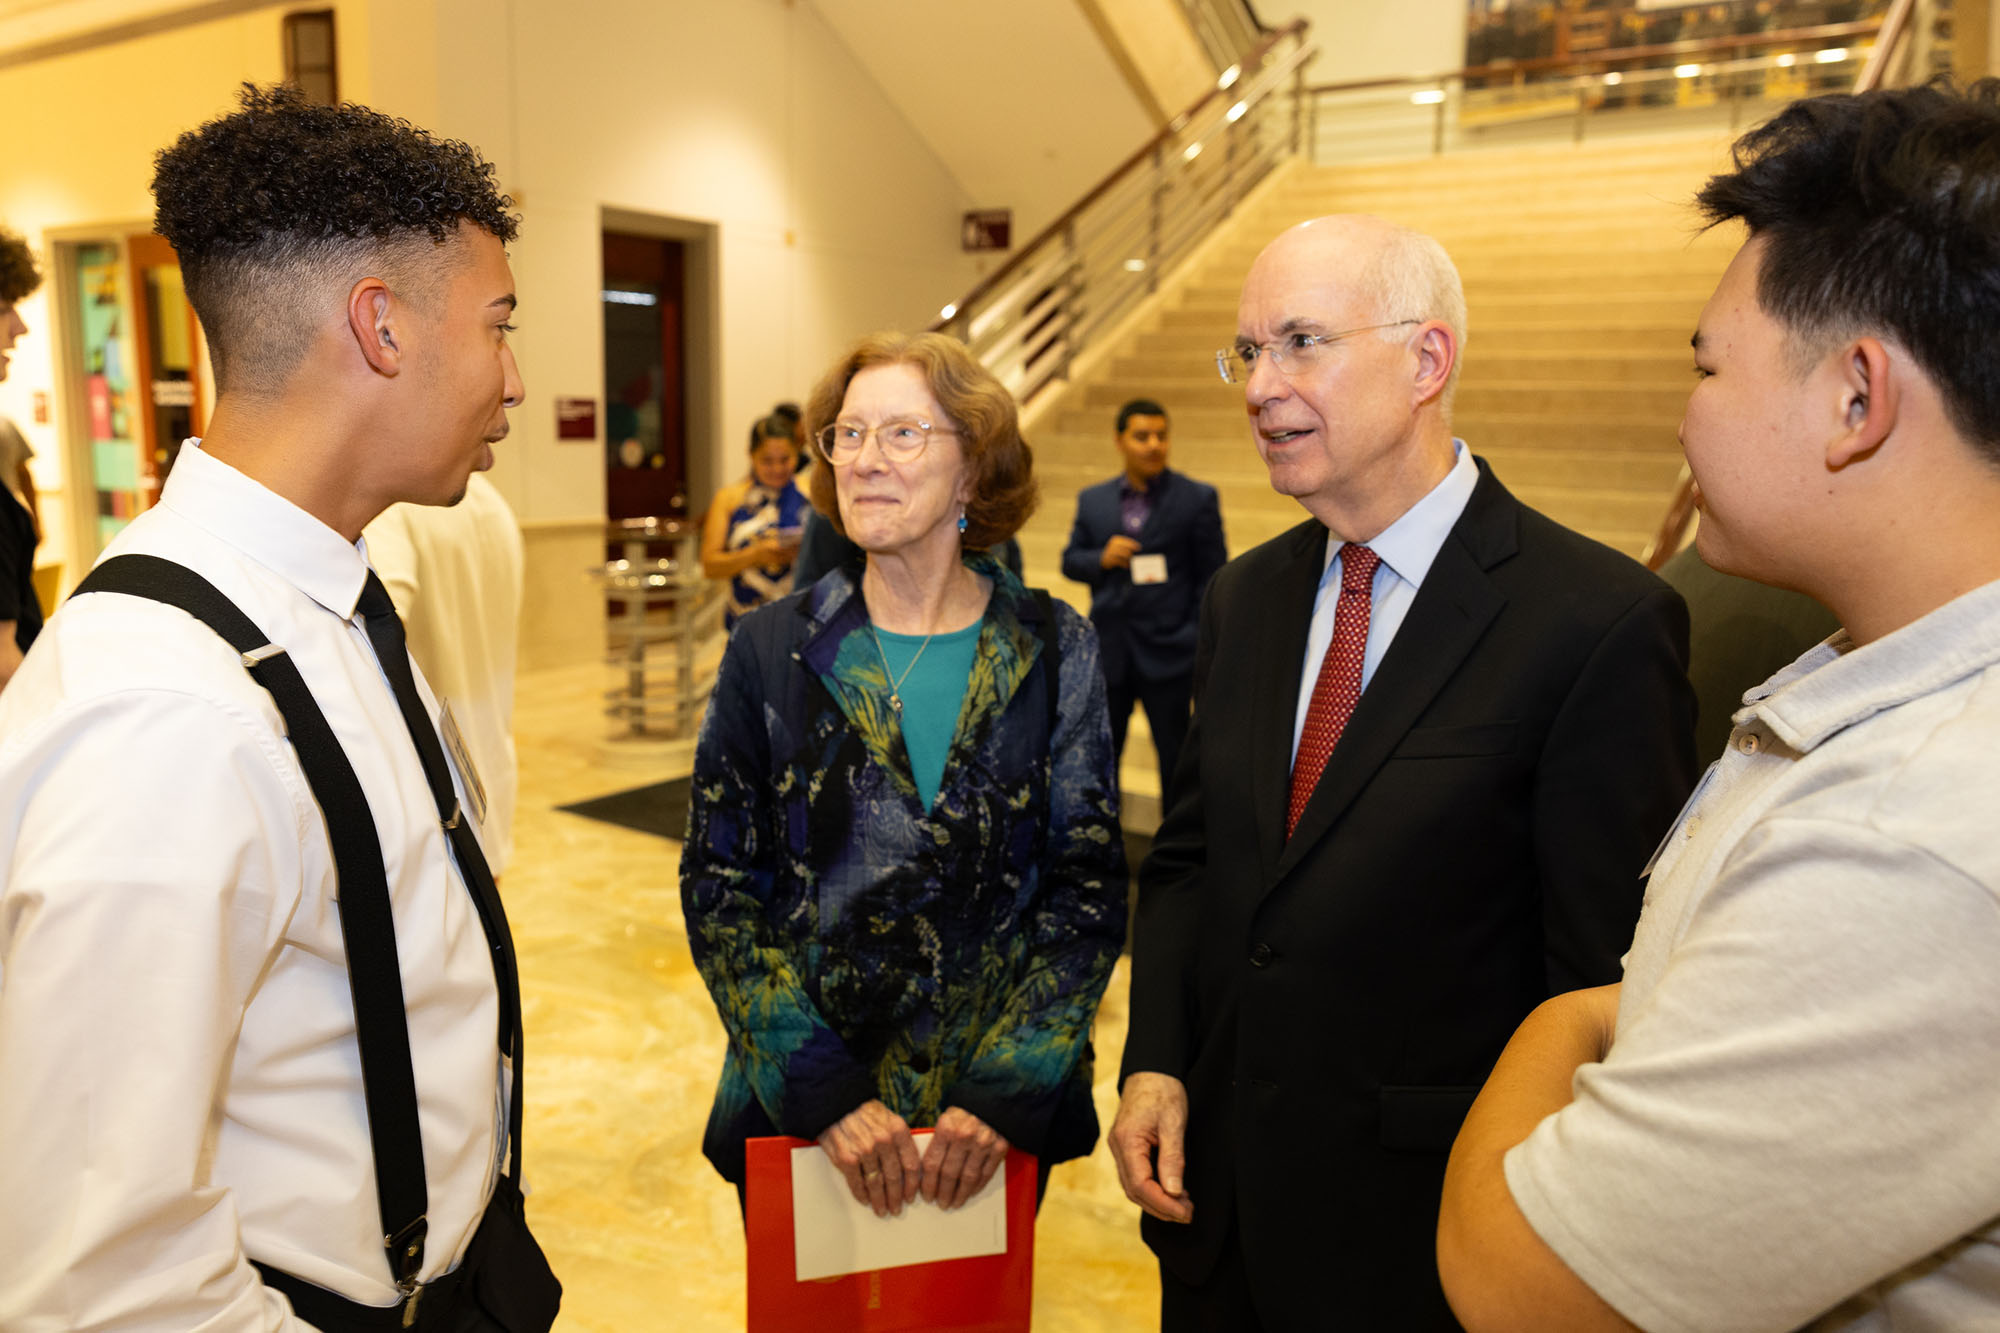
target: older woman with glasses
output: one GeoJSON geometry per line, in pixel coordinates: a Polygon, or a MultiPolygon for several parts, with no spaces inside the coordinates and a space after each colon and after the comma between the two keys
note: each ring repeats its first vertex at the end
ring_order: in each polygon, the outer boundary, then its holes
{"type": "Polygon", "coordinates": [[[746,1138],[777,1133],[819,1140],[859,1200],[885,1215],[918,1198],[955,1208],[983,1188],[1014,1145],[1049,1163],[1089,1153],[1096,1136],[1089,1027],[1124,938],[1126,879],[1103,681],[1093,631],[1072,609],[1024,586],[984,549],[1013,534],[1034,506],[1037,489],[1011,397],[954,339],[878,333],[851,349],[815,388],[806,416],[824,466],[813,468],[813,502],[866,556],[741,621],[725,652],[698,744],[680,882],[692,949],[730,1040],[703,1148],[719,1172],[741,1185],[746,1138]],[[936,1129],[921,1155],[910,1130],[936,1129]]]}

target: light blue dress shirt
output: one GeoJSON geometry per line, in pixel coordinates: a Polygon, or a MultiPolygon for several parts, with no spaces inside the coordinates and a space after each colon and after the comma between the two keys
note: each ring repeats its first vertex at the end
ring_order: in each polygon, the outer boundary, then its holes
{"type": "MultiPolygon", "coordinates": [[[[1373,579],[1371,617],[1362,670],[1362,688],[1364,693],[1441,547],[1469,501],[1478,480],[1477,467],[1463,440],[1454,439],[1455,461],[1451,470],[1432,490],[1367,544],[1381,559],[1373,579]]],[[[1317,589],[1296,708],[1291,752],[1294,763],[1315,684],[1333,634],[1341,581],[1338,541],[1328,538],[1324,569],[1317,589]]]]}

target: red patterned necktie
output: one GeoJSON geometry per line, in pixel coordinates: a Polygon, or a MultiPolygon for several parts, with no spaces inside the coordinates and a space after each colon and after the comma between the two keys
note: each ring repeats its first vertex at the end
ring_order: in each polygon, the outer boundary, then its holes
{"type": "Polygon", "coordinates": [[[1342,575],[1333,633],[1314,687],[1292,770],[1286,826],[1287,838],[1292,833],[1359,698],[1372,602],[1372,580],[1381,558],[1366,546],[1348,543],[1341,550],[1342,575]]]}

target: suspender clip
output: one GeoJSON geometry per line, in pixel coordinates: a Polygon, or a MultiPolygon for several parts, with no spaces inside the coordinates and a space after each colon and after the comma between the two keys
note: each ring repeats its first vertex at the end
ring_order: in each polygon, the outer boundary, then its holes
{"type": "Polygon", "coordinates": [[[262,646],[240,654],[243,667],[247,670],[253,669],[265,661],[284,653],[285,649],[274,644],[267,643],[262,646]]]}
{"type": "Polygon", "coordinates": [[[440,821],[442,828],[448,832],[459,827],[462,821],[462,815],[460,802],[454,799],[449,816],[440,821]]]}

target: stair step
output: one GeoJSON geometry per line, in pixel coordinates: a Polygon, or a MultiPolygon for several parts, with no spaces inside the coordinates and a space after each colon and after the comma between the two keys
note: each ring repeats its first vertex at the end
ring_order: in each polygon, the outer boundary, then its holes
{"type": "Polygon", "coordinates": [[[1252,437],[1240,387],[1223,384],[1213,371],[1213,352],[1233,341],[1242,276],[1272,237],[1296,220],[1339,211],[1371,212],[1437,236],[1459,266],[1468,294],[1470,333],[1453,426],[1524,502],[1633,556],[1648,542],[1683,464],[1675,436],[1690,386],[1687,336],[1740,239],[1732,228],[1704,233],[1689,201],[1708,175],[1727,166],[1725,139],[1704,136],[1485,149],[1446,157],[1294,169],[1266,197],[1227,221],[1165,306],[1088,375],[1065,387],[1033,433],[1044,503],[1021,536],[1031,577],[1086,605],[1087,590],[1060,577],[1059,562],[1081,489],[1115,475],[1120,463],[1111,442],[1115,409],[1133,396],[1157,398],[1174,423],[1174,467],[1219,488],[1230,551],[1237,554],[1294,526],[1304,515],[1297,502],[1272,491],[1252,437]]]}

